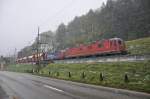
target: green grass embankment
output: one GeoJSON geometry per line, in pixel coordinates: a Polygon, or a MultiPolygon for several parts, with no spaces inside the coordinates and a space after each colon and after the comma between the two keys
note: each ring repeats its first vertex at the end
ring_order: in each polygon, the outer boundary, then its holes
{"type": "Polygon", "coordinates": [[[143,38],[135,40],[127,41],[126,40],[127,51],[128,51],[130,55],[139,55],[150,54],[150,37],[146,37],[148,38],[143,38]]]}
{"type": "Polygon", "coordinates": [[[67,80],[70,80],[80,82],[93,84],[107,86],[112,87],[129,89],[133,90],[142,91],[150,93],[150,61],[145,61],[143,62],[127,62],[109,63],[103,63],[85,64],[51,64],[42,69],[40,72],[41,75],[56,78],[67,80]],[[125,82],[125,74],[127,74],[128,78],[129,81],[125,82]],[[103,79],[102,81],[102,77],[100,77],[100,73],[102,73],[103,77],[103,79]],[[70,75],[69,73],[70,71],[70,75]],[[84,71],[84,75],[83,73],[84,71]]]}

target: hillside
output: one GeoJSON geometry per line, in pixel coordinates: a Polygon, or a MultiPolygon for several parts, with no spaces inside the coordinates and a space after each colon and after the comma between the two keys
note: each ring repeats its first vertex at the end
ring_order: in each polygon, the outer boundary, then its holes
{"type": "Polygon", "coordinates": [[[150,37],[146,37],[148,38],[143,38],[129,41],[126,42],[128,52],[130,53],[128,54],[135,55],[139,55],[150,54],[150,37]]]}
{"type": "MultiPolygon", "coordinates": [[[[45,32],[40,34],[44,34],[46,35],[43,37],[40,36],[42,40],[41,44],[42,43],[48,43],[50,51],[55,50],[60,50],[80,44],[84,44],[95,41],[96,40],[106,39],[116,37],[122,38],[124,40],[132,40],[145,37],[150,37],[150,29],[149,31],[150,25],[150,0],[107,0],[106,5],[105,3],[96,10],[89,10],[89,12],[83,15],[79,16],[75,16],[67,25],[63,23],[60,24],[56,30],[57,31],[52,31],[50,30],[45,34],[45,32]],[[51,35],[54,34],[51,38],[50,34],[51,35]],[[50,36],[45,36],[48,35],[50,36]]],[[[26,47],[19,52],[17,56],[23,57],[29,55],[32,51],[33,53],[34,44],[36,47],[36,40],[30,47],[26,47]]]]}

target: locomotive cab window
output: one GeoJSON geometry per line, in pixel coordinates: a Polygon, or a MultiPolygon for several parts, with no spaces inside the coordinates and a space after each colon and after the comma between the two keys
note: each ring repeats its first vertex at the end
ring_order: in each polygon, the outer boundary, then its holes
{"type": "Polygon", "coordinates": [[[98,47],[101,48],[103,47],[103,43],[101,42],[99,42],[98,47]]]}
{"type": "Polygon", "coordinates": [[[122,43],[121,39],[120,41],[119,39],[118,44],[121,45],[122,43]]]}
{"type": "Polygon", "coordinates": [[[117,41],[115,40],[113,42],[115,47],[116,45],[117,47],[117,41]]]}

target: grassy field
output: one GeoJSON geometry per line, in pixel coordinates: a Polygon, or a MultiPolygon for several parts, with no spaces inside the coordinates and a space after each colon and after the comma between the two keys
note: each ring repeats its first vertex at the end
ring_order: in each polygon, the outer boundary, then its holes
{"type": "Polygon", "coordinates": [[[132,55],[137,55],[150,54],[150,37],[146,38],[143,38],[135,40],[129,41],[126,42],[128,52],[132,55]]]}

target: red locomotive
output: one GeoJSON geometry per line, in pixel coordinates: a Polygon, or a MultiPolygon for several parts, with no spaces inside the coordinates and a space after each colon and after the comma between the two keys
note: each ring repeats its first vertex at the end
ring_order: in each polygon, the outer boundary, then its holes
{"type": "Polygon", "coordinates": [[[65,51],[65,58],[69,58],[80,57],[92,56],[96,55],[109,54],[125,53],[126,51],[126,49],[125,44],[123,40],[119,38],[113,38],[111,39],[103,40],[94,42],[94,43],[87,45],[81,45],[78,47],[70,48],[65,51]]]}
{"type": "Polygon", "coordinates": [[[37,54],[36,54],[22,58],[18,59],[17,62],[20,63],[35,63],[39,60],[38,59],[41,61],[55,60],[59,60],[73,58],[85,57],[94,56],[110,54],[122,54],[126,53],[126,48],[125,43],[122,39],[118,38],[110,38],[112,39],[107,39],[99,41],[96,41],[90,44],[86,45],[81,45],[78,47],[69,48],[65,50],[61,51],[58,51],[54,53],[50,53],[44,54],[46,53],[40,53],[37,59],[37,54]]]}

